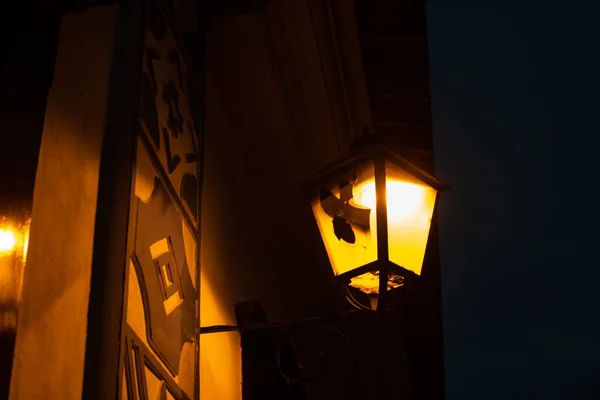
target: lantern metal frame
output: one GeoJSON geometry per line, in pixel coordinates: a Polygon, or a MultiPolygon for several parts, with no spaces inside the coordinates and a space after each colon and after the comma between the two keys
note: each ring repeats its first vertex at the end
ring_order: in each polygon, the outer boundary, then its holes
{"type": "Polygon", "coordinates": [[[331,164],[326,167],[305,183],[305,191],[310,200],[314,199],[320,188],[329,184],[337,177],[371,160],[374,164],[374,171],[376,202],[376,221],[377,257],[375,261],[335,276],[334,281],[342,287],[348,301],[356,308],[362,310],[374,310],[357,299],[349,285],[351,279],[369,272],[379,272],[379,284],[376,311],[382,311],[395,307],[388,301],[392,292],[401,289],[399,288],[388,290],[389,273],[393,273],[403,277],[406,285],[410,285],[412,280],[418,277],[415,273],[390,261],[388,243],[388,225],[386,195],[386,162],[390,162],[438,192],[445,190],[448,186],[431,174],[425,171],[384,145],[376,141],[374,135],[368,135],[370,137],[354,146],[352,154],[347,158],[331,164]]]}

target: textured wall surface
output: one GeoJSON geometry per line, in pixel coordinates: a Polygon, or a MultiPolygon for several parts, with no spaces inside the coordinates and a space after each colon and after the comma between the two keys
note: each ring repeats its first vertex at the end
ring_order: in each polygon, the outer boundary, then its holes
{"type": "Polygon", "coordinates": [[[100,156],[108,92],[109,75],[117,11],[117,7],[102,7],[80,14],[67,15],[63,22],[53,85],[50,92],[35,186],[30,245],[25,271],[10,397],[14,399],[44,398],[53,399],[77,399],[81,397],[92,251],[100,156]]]}

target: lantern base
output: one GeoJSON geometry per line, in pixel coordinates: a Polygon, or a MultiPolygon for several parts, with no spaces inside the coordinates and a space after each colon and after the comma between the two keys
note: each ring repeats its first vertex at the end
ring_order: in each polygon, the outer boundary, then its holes
{"type": "Polygon", "coordinates": [[[374,294],[367,294],[358,289],[348,285],[343,285],[343,291],[348,302],[355,308],[362,311],[373,311],[384,312],[392,311],[402,306],[408,295],[410,290],[410,280],[404,280],[403,285],[389,290],[384,294],[385,298],[384,302],[385,306],[380,309],[380,295],[376,293],[374,294]]]}

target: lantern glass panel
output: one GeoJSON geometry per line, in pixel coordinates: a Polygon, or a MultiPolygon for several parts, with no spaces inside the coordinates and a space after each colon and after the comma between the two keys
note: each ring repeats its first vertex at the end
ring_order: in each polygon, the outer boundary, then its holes
{"type": "Polygon", "coordinates": [[[334,177],[315,194],[312,204],[312,208],[335,275],[339,275],[375,261],[377,257],[377,238],[374,161],[368,161],[334,177]]]}
{"type": "Polygon", "coordinates": [[[391,162],[386,161],[386,193],[387,215],[389,260],[397,265],[420,275],[425,254],[437,192],[436,190],[413,176],[391,162]]]}

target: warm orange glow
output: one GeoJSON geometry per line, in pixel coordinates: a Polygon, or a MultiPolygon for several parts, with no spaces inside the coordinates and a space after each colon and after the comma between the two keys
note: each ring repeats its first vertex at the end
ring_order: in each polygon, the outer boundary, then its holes
{"type": "MultiPolygon", "coordinates": [[[[367,294],[371,295],[375,295],[379,293],[379,273],[376,271],[372,271],[355,277],[351,279],[350,287],[351,286],[358,289],[367,294]]],[[[390,278],[387,282],[387,289],[388,291],[399,287],[403,285],[403,280],[401,280],[390,278]]]]}
{"type": "Polygon", "coordinates": [[[22,277],[28,243],[29,231],[29,223],[23,224],[14,223],[14,218],[0,217],[0,304],[4,307],[4,311],[0,311],[0,331],[11,330],[16,329],[17,319],[17,309],[21,295],[22,277]]]}
{"type": "Polygon", "coordinates": [[[22,257],[23,264],[25,261],[29,243],[29,228],[30,222],[22,223],[11,223],[9,218],[0,218],[0,256],[11,256],[18,255],[22,257]]]}
{"type": "Polygon", "coordinates": [[[358,276],[351,279],[350,287],[351,286],[358,289],[367,294],[377,294],[379,291],[379,274],[368,272],[358,276]]]}
{"type": "Polygon", "coordinates": [[[20,282],[18,280],[20,269],[15,256],[17,245],[16,231],[8,227],[2,227],[0,230],[0,304],[4,308],[0,312],[0,332],[13,331],[16,329],[17,321],[17,308],[19,295],[18,291],[20,282]]]}
{"type": "Polygon", "coordinates": [[[390,261],[420,276],[426,248],[437,191],[408,174],[403,170],[390,163],[386,163],[386,187],[387,193],[386,197],[388,230],[388,245],[390,261]]]}
{"type": "MultiPolygon", "coordinates": [[[[373,163],[369,162],[357,168],[356,175],[356,181],[352,187],[352,198],[348,203],[356,209],[369,209],[368,218],[362,225],[349,220],[348,225],[355,237],[355,242],[351,243],[336,236],[332,215],[326,212],[318,195],[313,199],[312,208],[335,275],[341,274],[375,261],[377,257],[376,212],[375,204],[370,204],[365,198],[369,193],[364,191],[374,179],[374,168],[373,163]]],[[[339,183],[328,187],[336,198],[340,198],[339,183]]],[[[336,215],[348,221],[348,210],[341,209],[336,215]]]]}
{"type": "Polygon", "coordinates": [[[23,242],[23,248],[22,261],[24,265],[26,261],[29,244],[29,223],[28,223],[25,228],[25,230],[23,242]]]}
{"type": "Polygon", "coordinates": [[[11,252],[15,249],[16,245],[16,240],[15,233],[13,229],[7,228],[3,228],[5,229],[0,229],[0,252],[11,252]]]}
{"type": "MultiPolygon", "coordinates": [[[[393,223],[398,223],[405,222],[413,218],[419,212],[425,196],[425,188],[415,184],[391,179],[386,180],[386,190],[387,212],[388,220],[393,223]]],[[[371,180],[362,190],[359,196],[355,196],[355,202],[360,205],[370,208],[374,208],[376,203],[376,197],[375,182],[371,180]]]]}
{"type": "MultiPolygon", "coordinates": [[[[239,332],[229,332],[225,333],[201,335],[200,343],[200,399],[235,400],[241,398],[241,359],[240,336],[239,332]]],[[[205,326],[225,324],[234,325],[236,321],[233,311],[232,302],[224,286],[218,286],[207,277],[204,271],[201,271],[201,289],[200,293],[201,317],[201,325],[205,326]]]]}
{"type": "MultiPolygon", "coordinates": [[[[313,200],[312,207],[335,274],[339,275],[370,263],[383,255],[377,254],[377,241],[385,238],[377,238],[376,217],[377,198],[373,162],[369,162],[357,168],[351,188],[351,196],[344,192],[339,182],[347,182],[349,178],[333,180],[333,184],[326,187],[327,196],[324,200],[322,193],[313,200]],[[338,231],[351,228],[351,232],[347,233],[348,240],[338,231]],[[337,218],[338,227],[336,231],[334,218],[337,218]],[[344,200],[346,205],[340,206],[344,200]]],[[[425,253],[437,191],[397,166],[386,161],[385,173],[386,179],[386,200],[388,253],[389,261],[420,276],[425,253]]],[[[369,272],[352,279],[350,285],[368,294],[377,294],[379,290],[379,275],[369,272]]],[[[388,290],[400,286],[401,283],[389,281],[388,290]]]]}
{"type": "MultiPolygon", "coordinates": [[[[387,176],[386,185],[386,199],[387,211],[389,256],[391,261],[403,267],[420,275],[427,240],[435,196],[435,190],[424,184],[413,181],[399,180],[408,177],[393,172],[387,176]],[[400,175],[398,180],[394,175],[400,175]]],[[[358,206],[374,210],[376,206],[376,191],[374,178],[355,186],[354,196],[350,203],[358,206]]],[[[352,279],[351,286],[356,287],[366,293],[379,293],[379,280],[378,275],[368,273],[352,279]]],[[[373,222],[371,232],[375,234],[373,222]]],[[[374,217],[374,212],[370,217],[374,217]]]]}

